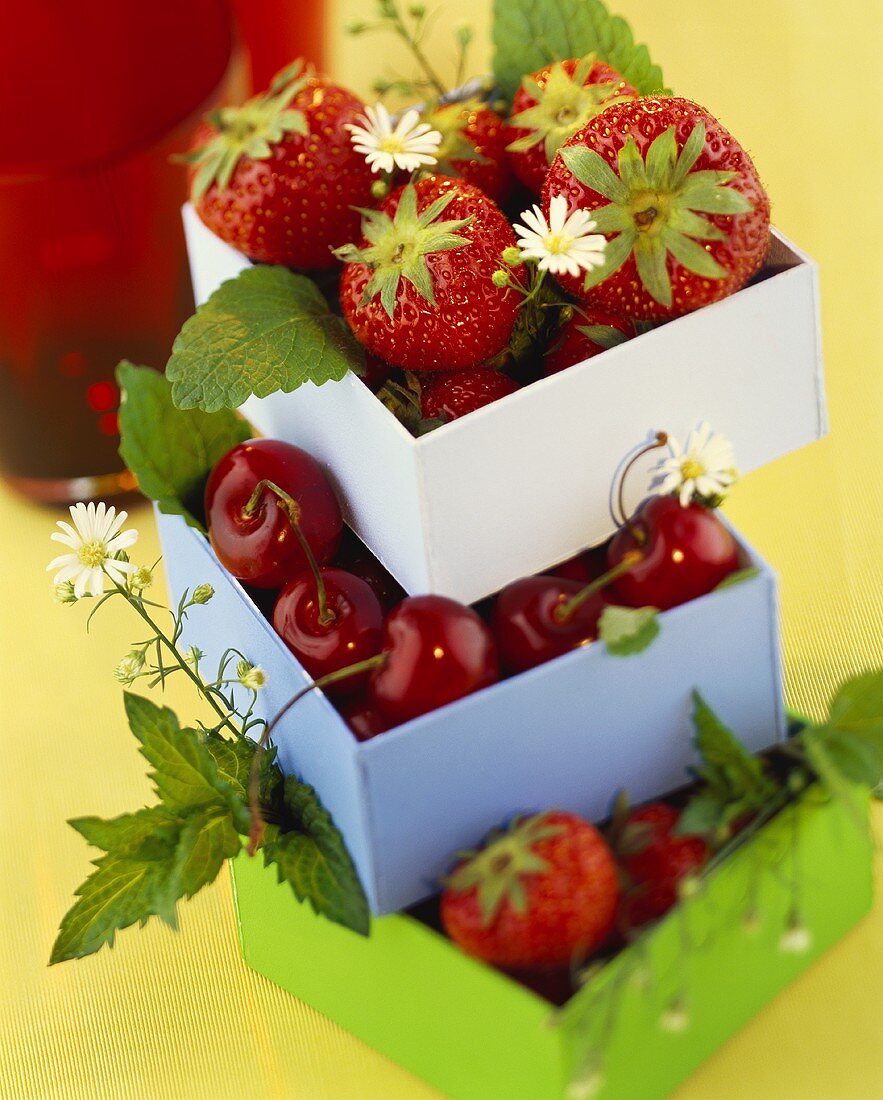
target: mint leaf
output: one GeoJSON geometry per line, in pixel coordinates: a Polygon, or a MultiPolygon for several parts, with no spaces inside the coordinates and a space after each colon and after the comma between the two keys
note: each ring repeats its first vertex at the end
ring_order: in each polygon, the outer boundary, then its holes
{"type": "Polygon", "coordinates": [[[244,269],[236,278],[223,283],[184,325],[174,343],[166,374],[171,382],[173,403],[180,409],[199,408],[207,412],[238,407],[250,396],[264,397],[279,390],[289,393],[308,380],[317,385],[343,378],[349,369],[361,370],[365,356],[342,319],[331,312],[323,295],[310,279],[282,267],[256,266],[244,269]]]}
{"type": "Polygon", "coordinates": [[[650,607],[636,609],[614,606],[609,606],[604,609],[599,620],[599,637],[604,642],[608,652],[617,656],[627,656],[642,652],[648,647],[660,632],[657,609],[650,607]]]}
{"type": "Polygon", "coordinates": [[[493,38],[494,46],[493,71],[496,82],[507,99],[512,99],[524,76],[544,67],[552,61],[579,58],[591,52],[614,68],[644,96],[665,90],[661,69],[652,63],[646,46],[635,44],[631,30],[622,18],[610,14],[601,0],[494,0],[493,38]]]}
{"type": "Polygon", "coordinates": [[[181,828],[174,856],[172,888],[175,900],[180,897],[190,898],[204,886],[214,881],[220,871],[225,859],[231,858],[239,853],[243,842],[226,808],[217,806],[194,811],[181,828]]]}
{"type": "Polygon", "coordinates": [[[299,902],[309,901],[315,912],[364,935],[369,932],[369,913],[366,899],[356,872],[342,838],[328,813],[318,800],[313,788],[289,776],[285,781],[285,805],[291,816],[291,828],[284,832],[268,829],[264,850],[265,865],[275,864],[279,882],[288,882],[299,902]]]}
{"type": "Polygon", "coordinates": [[[181,818],[161,805],[157,805],[107,820],[94,817],[86,817],[68,820],[68,824],[83,836],[90,845],[120,856],[135,854],[145,846],[157,842],[175,844],[181,824],[181,818]]]}
{"type": "Polygon", "coordinates": [[[78,900],[63,918],[50,958],[51,964],[94,953],[106,944],[113,946],[116,931],[138,922],[143,925],[151,915],[158,915],[174,928],[174,908],[168,905],[167,888],[173,873],[174,847],[165,844],[152,859],[112,855],[105,856],[96,861],[96,869],[78,890],[78,900]]]}
{"type": "Polygon", "coordinates": [[[127,692],[124,696],[126,712],[131,730],[141,744],[141,752],[154,769],[150,774],[158,795],[167,808],[185,810],[221,801],[228,803],[232,792],[228,784],[221,779],[215,763],[196,730],[180,727],[177,718],[170,709],[158,706],[149,700],[127,692]]]}
{"type": "Polygon", "coordinates": [[[116,377],[123,395],[119,413],[120,429],[120,455],[137,480],[143,494],[156,502],[163,513],[183,515],[190,526],[203,528],[188,508],[191,501],[201,496],[204,482],[215,463],[237,444],[253,436],[253,429],[244,419],[229,410],[207,413],[197,409],[183,411],[173,406],[171,385],[164,376],[148,367],[140,367],[124,360],[117,366],[116,377]]]}
{"type": "Polygon", "coordinates": [[[743,582],[751,579],[759,575],[759,569],[755,567],[748,567],[731,573],[715,586],[714,591],[720,591],[737,585],[743,582]]]}
{"type": "Polygon", "coordinates": [[[764,773],[762,762],[748,751],[721,720],[717,717],[698,692],[693,691],[693,721],[695,729],[695,744],[704,764],[696,771],[710,786],[726,795],[729,801],[747,799],[759,805],[775,792],[776,788],[764,773]]]}
{"type": "Polygon", "coordinates": [[[883,670],[877,670],[858,675],[841,686],[836,693],[830,705],[827,727],[850,732],[859,735],[868,735],[879,738],[883,735],[883,670]]]}

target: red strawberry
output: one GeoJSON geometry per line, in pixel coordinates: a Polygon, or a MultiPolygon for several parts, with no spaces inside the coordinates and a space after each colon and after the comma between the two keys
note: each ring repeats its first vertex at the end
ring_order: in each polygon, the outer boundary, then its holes
{"type": "Polygon", "coordinates": [[[421,391],[421,413],[424,418],[454,420],[518,390],[521,386],[508,376],[494,369],[479,367],[475,369],[434,373],[423,383],[421,391]]]}
{"type": "Polygon", "coordinates": [[[663,916],[677,901],[679,883],[688,875],[699,870],[708,861],[709,849],[703,837],[693,835],[679,836],[674,833],[680,816],[675,809],[663,803],[651,803],[629,812],[616,847],[619,861],[626,877],[617,922],[619,929],[627,933],[663,916]]]}
{"type": "Polygon", "coordinates": [[[515,245],[514,231],[498,207],[472,184],[442,176],[432,176],[394,191],[376,211],[366,212],[361,245],[339,249],[337,254],[346,261],[339,292],[344,315],[357,338],[368,350],[395,365],[417,372],[473,367],[498,353],[506,346],[515,323],[521,296],[493,284],[493,273],[500,268],[502,251],[515,245]]]}
{"type": "Polygon", "coordinates": [[[512,166],[518,178],[530,190],[538,195],[558,149],[589,121],[610,104],[638,96],[639,92],[611,67],[588,56],[580,60],[570,59],[548,66],[526,77],[514,98],[507,131],[508,149],[512,166]]]}
{"type": "Polygon", "coordinates": [[[547,376],[600,354],[604,351],[626,341],[635,335],[634,325],[629,320],[598,309],[586,309],[587,317],[577,313],[565,324],[556,341],[544,357],[544,372],[547,376]]]}
{"type": "Polygon", "coordinates": [[[553,968],[581,961],[604,942],[613,925],[619,892],[616,867],[611,852],[596,828],[573,813],[553,811],[515,820],[507,830],[491,835],[482,850],[468,854],[448,878],[441,900],[441,919],[446,932],[465,952],[502,967],[527,970],[553,968]]]}
{"type": "Polygon", "coordinates": [[[372,205],[372,173],[364,158],[354,150],[346,125],[356,121],[365,107],[355,95],[324,79],[307,74],[298,62],[278,76],[269,90],[238,108],[223,108],[209,116],[197,131],[188,161],[193,165],[191,196],[199,215],[212,232],[254,260],[309,270],[329,269],[337,263],[331,250],[351,240],[359,232],[360,214],[353,208],[372,205]]]}
{"type": "Polygon", "coordinates": [[[442,134],[442,142],[437,153],[437,173],[459,177],[476,186],[498,204],[504,202],[511,186],[511,170],[506,154],[507,136],[503,120],[487,105],[476,99],[470,99],[462,102],[436,106],[425,118],[432,128],[442,134]]]}
{"type": "Polygon", "coordinates": [[[769,201],[748,154],[707,110],[685,99],[649,97],[612,106],[590,122],[560,149],[543,188],[543,206],[547,218],[553,196],[566,196],[569,210],[589,209],[599,231],[608,236],[605,263],[589,272],[585,279],[564,274],[558,279],[567,289],[602,308],[629,317],[653,320],[678,316],[719,299],[740,288],[763,264],[769,237],[769,201]]]}

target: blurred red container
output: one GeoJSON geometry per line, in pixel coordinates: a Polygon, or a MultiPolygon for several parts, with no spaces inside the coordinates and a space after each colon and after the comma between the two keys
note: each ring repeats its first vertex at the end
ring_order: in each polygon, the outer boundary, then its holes
{"type": "Polygon", "coordinates": [[[6,104],[0,148],[0,470],[9,481],[33,498],[58,502],[133,488],[117,454],[115,365],[121,357],[163,368],[178,328],[193,309],[178,211],[186,190],[184,169],[169,162],[170,154],[183,150],[200,113],[238,93],[230,11],[224,0],[92,0],[86,5],[62,0],[33,0],[17,7],[0,40],[0,102],[6,104]]]}
{"type": "Polygon", "coordinates": [[[324,41],[326,3],[321,0],[231,0],[242,39],[250,64],[253,88],[257,92],[268,86],[275,74],[297,57],[302,57],[321,71],[325,66],[324,41]]]}

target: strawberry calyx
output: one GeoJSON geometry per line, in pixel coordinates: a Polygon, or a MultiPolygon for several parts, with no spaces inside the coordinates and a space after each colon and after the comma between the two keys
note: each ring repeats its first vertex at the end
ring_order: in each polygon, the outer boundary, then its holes
{"type": "Polygon", "coordinates": [[[543,142],[547,161],[551,163],[560,147],[592,118],[611,105],[635,97],[631,95],[611,92],[618,86],[612,83],[584,84],[598,58],[590,53],[578,61],[571,76],[560,61],[551,66],[545,85],[541,86],[531,74],[523,78],[522,87],[537,103],[509,118],[510,126],[531,131],[509,144],[506,149],[513,152],[524,152],[543,142]]]}
{"type": "Polygon", "coordinates": [[[679,152],[673,125],[660,134],[642,156],[633,137],[629,136],[617,154],[617,171],[596,151],[578,144],[562,149],[560,155],[577,180],[611,201],[591,211],[598,231],[609,236],[603,264],[587,272],[583,289],[588,291],[612,275],[633,253],[639,278],[650,295],[664,307],[672,306],[672,287],[667,261],[669,254],[686,269],[706,279],[723,279],[729,273],[711,256],[704,242],[727,240],[727,233],[702,215],[733,215],[751,212],[754,208],[750,199],[727,185],[740,176],[735,172],[693,169],[705,145],[705,122],[698,122],[679,152]]]}
{"type": "Polygon", "coordinates": [[[432,277],[425,259],[428,255],[470,244],[472,239],[457,232],[473,221],[474,215],[459,219],[437,220],[456,196],[453,192],[440,196],[421,212],[417,211],[417,194],[413,185],[408,184],[403,189],[393,218],[382,210],[362,209],[362,232],[370,244],[363,248],[350,244],[335,250],[335,256],[346,263],[363,263],[373,270],[359,305],[361,309],[379,294],[382,306],[392,321],[394,313],[397,293],[401,279],[405,278],[430,305],[436,306],[432,277]]]}
{"type": "Polygon", "coordinates": [[[445,881],[446,888],[454,893],[461,893],[474,889],[484,928],[490,927],[505,901],[519,917],[526,913],[527,903],[523,880],[525,876],[545,873],[551,869],[549,863],[534,851],[536,843],[561,833],[562,826],[548,824],[549,812],[532,816],[514,818],[507,828],[491,834],[482,849],[458,853],[462,861],[445,881]]]}
{"type": "Polygon", "coordinates": [[[240,107],[223,107],[206,116],[206,120],[218,133],[206,144],[182,157],[182,161],[198,166],[192,185],[192,199],[197,202],[215,182],[221,189],[227,186],[238,163],[244,156],[254,160],[266,159],[272,155],[272,146],[282,141],[290,133],[306,135],[308,131],[306,119],[302,112],[290,107],[291,102],[305,86],[313,74],[298,60],[277,75],[267,91],[249,100],[240,107]]]}
{"type": "Polygon", "coordinates": [[[450,104],[437,104],[424,115],[423,120],[442,135],[442,141],[436,153],[437,164],[431,167],[434,173],[456,174],[452,161],[466,161],[480,164],[489,163],[488,158],[482,155],[464,132],[468,124],[470,114],[486,106],[481,99],[473,97],[464,101],[450,104]]]}

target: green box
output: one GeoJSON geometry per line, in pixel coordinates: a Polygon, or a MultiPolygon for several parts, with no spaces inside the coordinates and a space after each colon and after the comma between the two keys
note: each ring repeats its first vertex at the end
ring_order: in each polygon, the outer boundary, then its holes
{"type": "Polygon", "coordinates": [[[459,1100],[553,1100],[593,1096],[614,1100],[662,1098],[871,909],[872,896],[871,840],[851,809],[811,788],[797,804],[782,812],[705,879],[698,893],[681,904],[651,931],[596,972],[561,1010],[517,982],[466,956],[435,930],[406,914],[376,918],[366,939],[316,916],[255,859],[239,856],[232,868],[241,943],[248,964],[407,1069],[459,1100]],[[780,941],[795,910],[811,939],[803,951],[786,951],[780,941]]]}

